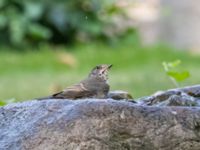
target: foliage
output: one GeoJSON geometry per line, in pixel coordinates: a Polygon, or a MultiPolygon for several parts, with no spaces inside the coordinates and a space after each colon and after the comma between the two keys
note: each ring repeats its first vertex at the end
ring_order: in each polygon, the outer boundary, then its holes
{"type": "Polygon", "coordinates": [[[181,61],[179,60],[175,60],[177,61],[169,62],[163,62],[163,66],[166,73],[170,78],[173,83],[173,85],[174,83],[176,87],[180,87],[179,86],[178,82],[184,81],[186,79],[190,76],[190,73],[187,71],[181,71],[177,70],[177,68],[181,63],[181,61]]]}
{"type": "MultiPolygon", "coordinates": [[[[105,14],[108,15],[114,13],[118,8],[111,4],[115,1],[99,0],[56,0],[58,1],[52,0],[0,0],[0,40],[8,44],[19,45],[25,43],[37,43],[43,41],[63,42],[64,43],[74,41],[78,35],[87,35],[88,37],[95,38],[101,38],[106,36],[103,30],[104,26],[108,23],[108,20],[102,19],[105,14]]],[[[83,36],[84,40],[85,36],[83,36]]]]}
{"type": "Polygon", "coordinates": [[[12,103],[16,102],[16,101],[13,97],[12,99],[4,100],[0,100],[0,106],[2,106],[12,103]]]}

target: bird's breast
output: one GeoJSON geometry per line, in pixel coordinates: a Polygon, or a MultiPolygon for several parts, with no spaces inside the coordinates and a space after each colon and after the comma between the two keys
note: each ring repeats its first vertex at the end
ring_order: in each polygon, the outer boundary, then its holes
{"type": "Polygon", "coordinates": [[[83,84],[86,89],[94,91],[104,90],[106,88],[110,86],[104,81],[103,81],[92,79],[85,81],[83,84]]]}

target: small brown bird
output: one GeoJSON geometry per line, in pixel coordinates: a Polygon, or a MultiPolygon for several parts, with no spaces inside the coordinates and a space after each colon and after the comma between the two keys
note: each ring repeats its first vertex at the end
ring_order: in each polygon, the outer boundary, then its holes
{"type": "Polygon", "coordinates": [[[98,65],[94,68],[92,70],[87,78],[79,83],[72,86],[68,87],[62,91],[51,96],[42,98],[38,98],[38,100],[51,99],[72,99],[91,98],[97,98],[101,99],[102,98],[106,98],[109,91],[108,76],[108,71],[112,66],[113,65],[104,64],[100,64],[102,65],[98,65]]]}

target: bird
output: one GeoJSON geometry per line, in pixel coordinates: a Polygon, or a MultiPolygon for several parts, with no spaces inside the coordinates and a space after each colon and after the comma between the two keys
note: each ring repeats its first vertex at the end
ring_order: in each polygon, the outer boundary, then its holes
{"type": "Polygon", "coordinates": [[[53,95],[41,98],[36,99],[38,100],[53,99],[73,99],[71,100],[79,99],[92,98],[101,99],[106,98],[110,88],[108,81],[108,73],[110,69],[113,65],[111,64],[101,64],[94,67],[89,74],[87,78],[81,81],[77,84],[75,84],[66,88],[60,92],[53,94],[53,95]]]}

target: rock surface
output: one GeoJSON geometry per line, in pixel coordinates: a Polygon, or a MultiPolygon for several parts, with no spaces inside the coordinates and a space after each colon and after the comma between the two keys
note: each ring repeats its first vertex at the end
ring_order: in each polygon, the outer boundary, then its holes
{"type": "Polygon", "coordinates": [[[144,97],[139,99],[138,101],[140,105],[158,106],[198,106],[199,108],[200,104],[200,85],[193,85],[195,86],[190,86],[182,88],[172,89],[171,89],[167,91],[159,91],[154,94],[150,96],[144,97]]]}
{"type": "MultiPolygon", "coordinates": [[[[141,103],[137,104],[125,101],[117,101],[109,99],[101,100],[84,99],[75,101],[69,100],[57,100],[33,101],[11,104],[0,108],[0,150],[199,150],[200,144],[200,107],[158,107],[159,102],[153,103],[157,106],[146,106],[141,103]]],[[[161,96],[163,101],[167,99],[172,96],[166,96],[165,98],[161,96]]]]}
{"type": "Polygon", "coordinates": [[[119,90],[115,91],[110,91],[108,94],[107,98],[110,98],[116,100],[133,100],[133,98],[131,94],[125,91],[119,90]]]}

